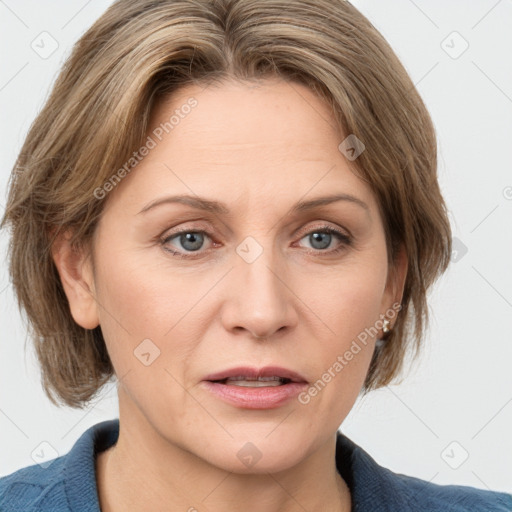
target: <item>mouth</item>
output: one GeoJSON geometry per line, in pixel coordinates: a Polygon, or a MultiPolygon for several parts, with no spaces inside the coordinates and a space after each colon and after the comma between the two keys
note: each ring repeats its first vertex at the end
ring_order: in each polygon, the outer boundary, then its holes
{"type": "Polygon", "coordinates": [[[218,398],[235,406],[248,409],[271,409],[283,405],[302,391],[308,384],[305,378],[296,372],[280,367],[273,366],[264,368],[238,367],[207,376],[203,381],[205,388],[218,398]]]}
{"type": "Polygon", "coordinates": [[[249,387],[280,386],[290,383],[307,383],[306,379],[298,373],[289,369],[277,366],[267,366],[262,368],[244,367],[237,367],[222,371],[208,376],[203,379],[206,381],[215,382],[230,385],[235,385],[249,387]]]}
{"type": "Polygon", "coordinates": [[[292,382],[290,379],[278,377],[278,376],[251,378],[243,376],[238,376],[234,377],[230,377],[225,379],[212,381],[210,382],[215,382],[228,385],[246,387],[274,387],[283,385],[292,382]]]}

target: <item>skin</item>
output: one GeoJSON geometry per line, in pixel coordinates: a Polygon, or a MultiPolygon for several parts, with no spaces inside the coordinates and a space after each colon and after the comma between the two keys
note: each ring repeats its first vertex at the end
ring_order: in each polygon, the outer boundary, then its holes
{"type": "Polygon", "coordinates": [[[230,511],[234,510],[279,512],[331,510],[349,512],[351,504],[350,491],[334,466],[336,431],[352,409],[367,373],[376,338],[369,338],[367,345],[306,405],[295,399],[275,409],[247,410],[226,403],[204,389],[200,381],[210,373],[241,365],[257,366],[279,365],[301,373],[309,383],[316,382],[366,327],[373,326],[394,303],[400,302],[408,264],[402,250],[394,272],[388,268],[383,225],[373,191],[350,170],[350,163],[337,147],[344,139],[326,105],[305,86],[269,79],[256,84],[226,83],[220,86],[186,86],[154,109],[148,134],[193,96],[199,103],[109,195],[93,240],[92,253],[72,251],[65,236],[56,243],[53,253],[75,321],[85,328],[101,327],[118,379],[120,434],[117,444],[97,457],[98,491],[102,510],[230,511]],[[224,202],[230,214],[213,214],[181,204],[164,204],[139,214],[150,202],[172,194],[187,194],[224,202]],[[291,215],[295,203],[335,193],[352,194],[368,205],[366,209],[352,202],[340,201],[291,215]],[[160,355],[147,367],[134,354],[134,350],[147,338],[160,349],[160,355]],[[239,256],[236,248],[250,235],[263,251],[250,264],[239,256]],[[245,467],[236,454],[248,441],[255,445],[263,457],[252,467],[245,467]],[[310,235],[327,225],[353,237],[350,245],[328,233],[320,243],[310,235]],[[179,228],[208,231],[195,245],[178,236],[168,239],[179,228]],[[166,248],[190,255],[189,259],[172,255],[166,248]]]}

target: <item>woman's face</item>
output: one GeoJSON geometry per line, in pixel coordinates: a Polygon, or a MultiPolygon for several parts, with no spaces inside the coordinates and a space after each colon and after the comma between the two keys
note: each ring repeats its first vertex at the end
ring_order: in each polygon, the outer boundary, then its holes
{"type": "Polygon", "coordinates": [[[148,133],[147,154],[109,194],[94,240],[94,268],[85,266],[84,278],[96,300],[89,308],[71,305],[75,320],[89,327],[100,324],[118,378],[122,428],[164,441],[228,471],[249,472],[279,471],[293,466],[331,438],[354,404],[365,378],[376,340],[374,326],[381,334],[382,316],[401,297],[402,283],[389,280],[383,223],[370,188],[350,171],[348,159],[338,147],[348,134],[340,134],[328,109],[309,89],[301,85],[267,80],[256,86],[231,83],[218,86],[184,88],[156,107],[148,133]],[[212,383],[226,371],[251,376],[242,366],[256,371],[268,367],[281,367],[269,373],[278,377],[294,371],[296,384],[250,382],[212,383]],[[347,197],[336,201],[314,201],[336,195],[347,197]],[[170,199],[176,195],[189,198],[179,202],[170,199]]]}

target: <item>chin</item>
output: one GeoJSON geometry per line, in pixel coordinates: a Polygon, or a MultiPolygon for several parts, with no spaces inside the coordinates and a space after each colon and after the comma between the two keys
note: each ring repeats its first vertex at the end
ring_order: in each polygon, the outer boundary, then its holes
{"type": "Polygon", "coordinates": [[[294,432],[284,429],[279,436],[271,430],[277,425],[273,424],[272,428],[263,428],[256,432],[253,428],[254,435],[249,435],[242,430],[238,433],[233,433],[234,438],[225,439],[214,446],[209,453],[207,449],[200,452],[201,457],[214,465],[227,471],[239,474],[258,474],[275,473],[287,470],[299,464],[303,458],[307,456],[307,451],[311,443],[311,436],[306,433],[294,432]]]}

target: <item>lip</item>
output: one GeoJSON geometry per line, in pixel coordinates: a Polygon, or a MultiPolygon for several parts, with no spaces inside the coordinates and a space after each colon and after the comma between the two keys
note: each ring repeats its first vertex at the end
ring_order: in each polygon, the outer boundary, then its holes
{"type": "Polygon", "coordinates": [[[245,367],[237,367],[225,370],[207,376],[202,380],[207,381],[214,381],[223,380],[230,377],[243,376],[251,378],[266,377],[276,376],[291,380],[294,383],[307,383],[307,380],[303,376],[296,372],[279,366],[269,366],[258,368],[243,366],[245,367]]]}
{"type": "Polygon", "coordinates": [[[298,373],[288,369],[276,366],[268,366],[263,368],[243,367],[237,367],[208,375],[201,383],[206,390],[225,402],[240,408],[249,409],[274,409],[282,406],[294,398],[309,385],[306,379],[298,373]],[[216,382],[235,376],[243,376],[252,378],[278,376],[290,380],[290,382],[277,386],[259,387],[244,387],[216,382]]]}

